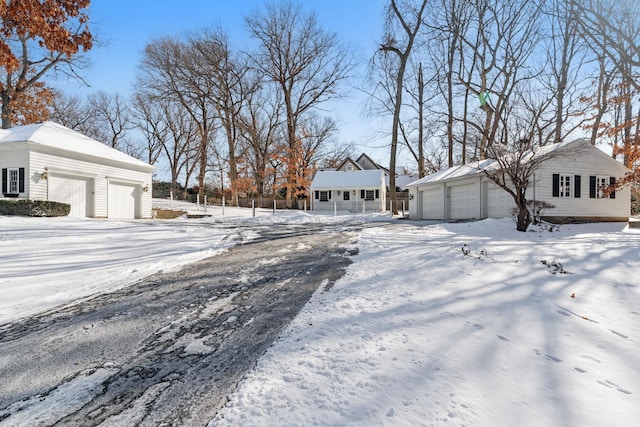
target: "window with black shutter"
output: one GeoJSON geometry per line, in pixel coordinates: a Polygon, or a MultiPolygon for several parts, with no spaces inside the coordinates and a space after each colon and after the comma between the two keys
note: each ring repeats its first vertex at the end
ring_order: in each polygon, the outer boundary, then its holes
{"type": "Polygon", "coordinates": [[[25,192],[25,168],[2,168],[2,192],[5,197],[18,197],[19,194],[25,192]]]}
{"type": "Polygon", "coordinates": [[[606,199],[607,198],[615,199],[615,188],[616,178],[608,176],[600,175],[590,176],[590,198],[606,199]]]}

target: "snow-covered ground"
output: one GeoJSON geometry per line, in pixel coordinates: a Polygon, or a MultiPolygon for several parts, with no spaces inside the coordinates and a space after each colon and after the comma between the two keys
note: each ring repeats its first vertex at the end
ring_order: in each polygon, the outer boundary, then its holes
{"type": "MultiPolygon", "coordinates": [[[[375,214],[327,216],[295,211],[278,210],[275,214],[269,209],[256,209],[254,218],[253,210],[229,207],[208,206],[206,211],[211,217],[195,219],[121,221],[96,219],[0,217],[0,325],[4,323],[67,303],[94,294],[130,285],[151,274],[170,271],[212,255],[233,245],[233,239],[228,239],[229,229],[212,227],[212,223],[234,224],[239,223],[277,223],[340,222],[347,218],[363,221],[389,219],[388,215],[375,214]]],[[[181,209],[193,213],[205,214],[204,207],[182,202],[154,199],[154,207],[181,209]]],[[[248,230],[241,230],[242,237],[245,241],[256,236],[248,230]]]]}
{"type": "MultiPolygon", "coordinates": [[[[211,426],[325,426],[516,425],[635,426],[640,418],[640,274],[640,230],[629,229],[623,224],[587,224],[518,233],[512,220],[487,220],[473,223],[433,224],[402,221],[360,232],[359,251],[347,273],[330,291],[318,291],[277,343],[267,352],[211,426]]],[[[253,219],[250,210],[227,209],[223,218],[218,208],[208,208],[213,217],[197,220],[118,221],[0,217],[0,324],[97,292],[134,283],[143,276],[177,267],[215,253],[233,243],[224,238],[229,231],[211,226],[211,222],[331,222],[354,219],[363,221],[389,219],[381,213],[354,217],[260,210],[253,219]]]]}

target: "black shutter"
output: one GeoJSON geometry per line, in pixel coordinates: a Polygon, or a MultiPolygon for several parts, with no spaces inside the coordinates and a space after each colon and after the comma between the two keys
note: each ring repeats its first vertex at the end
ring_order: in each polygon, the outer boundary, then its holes
{"type": "Polygon", "coordinates": [[[19,168],[19,193],[24,193],[25,191],[25,169],[23,168],[19,168]]]}
{"type": "Polygon", "coordinates": [[[365,199],[365,190],[360,190],[360,197],[361,199],[365,199]]]}
{"type": "Polygon", "coordinates": [[[615,199],[615,188],[616,178],[614,177],[610,177],[611,193],[610,191],[609,198],[614,199],[615,199]]]}
{"type": "Polygon", "coordinates": [[[379,189],[376,189],[375,192],[375,198],[378,199],[380,198],[379,193],[380,193],[379,189]]]}
{"type": "Polygon", "coordinates": [[[552,177],[552,197],[559,197],[560,193],[559,188],[559,180],[560,182],[559,174],[553,174],[552,177]]]}
{"type": "Polygon", "coordinates": [[[332,198],[332,190],[328,190],[328,199],[331,200],[332,198]]]}
{"type": "Polygon", "coordinates": [[[579,175],[575,175],[574,178],[574,197],[576,198],[580,198],[581,196],[581,176],[579,175]]]}
{"type": "Polygon", "coordinates": [[[589,195],[590,198],[596,198],[596,176],[590,176],[590,180],[589,195]]]}
{"type": "Polygon", "coordinates": [[[317,200],[319,199],[319,191],[317,190],[315,190],[314,198],[317,200]]]}
{"type": "Polygon", "coordinates": [[[3,168],[2,171],[2,193],[5,194],[7,193],[7,168],[3,168]]]}

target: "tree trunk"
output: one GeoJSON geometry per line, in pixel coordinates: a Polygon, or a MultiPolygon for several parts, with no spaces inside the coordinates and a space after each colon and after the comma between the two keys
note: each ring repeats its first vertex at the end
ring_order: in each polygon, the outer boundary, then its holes
{"type": "Polygon", "coordinates": [[[419,63],[418,80],[418,154],[418,166],[419,178],[423,178],[426,174],[425,166],[424,145],[423,138],[424,140],[424,127],[423,123],[424,119],[424,85],[422,63],[419,63]]]}
{"type": "Polygon", "coordinates": [[[525,232],[531,223],[530,213],[527,207],[527,201],[523,193],[527,190],[525,188],[515,201],[517,208],[516,223],[516,227],[517,231],[525,232]]]}
{"type": "Polygon", "coordinates": [[[7,90],[3,90],[0,95],[2,103],[2,107],[1,111],[2,117],[2,129],[8,129],[12,127],[11,114],[11,98],[7,92],[7,90]]]}

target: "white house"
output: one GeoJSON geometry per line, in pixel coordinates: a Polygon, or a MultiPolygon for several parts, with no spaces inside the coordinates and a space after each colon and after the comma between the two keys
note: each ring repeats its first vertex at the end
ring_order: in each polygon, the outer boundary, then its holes
{"type": "Polygon", "coordinates": [[[336,210],[359,212],[364,211],[386,211],[386,188],[383,170],[374,170],[332,171],[317,171],[310,186],[311,210],[336,210]]]}
{"type": "MultiPolygon", "coordinates": [[[[554,222],[591,221],[628,221],[630,213],[630,187],[624,187],[608,194],[604,189],[625,175],[628,169],[583,138],[572,142],[550,145],[542,149],[537,155],[548,156],[535,171],[529,182],[526,195],[528,200],[546,202],[554,206],[541,211],[541,218],[554,222]]],[[[485,160],[479,163],[453,167],[428,176],[409,184],[410,198],[410,217],[416,219],[475,219],[511,217],[515,206],[512,196],[491,181],[483,171],[498,167],[495,160],[485,160]]]]}
{"type": "Polygon", "coordinates": [[[63,126],[48,121],[0,131],[0,167],[2,171],[2,198],[17,198],[63,202],[71,205],[70,216],[104,218],[148,218],[152,217],[151,191],[153,166],[63,126]]]}

